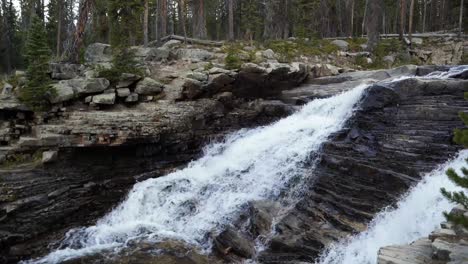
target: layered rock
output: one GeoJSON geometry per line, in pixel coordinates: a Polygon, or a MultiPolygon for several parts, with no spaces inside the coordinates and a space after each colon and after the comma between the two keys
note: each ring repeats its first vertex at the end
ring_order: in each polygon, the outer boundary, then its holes
{"type": "MultiPolygon", "coordinates": [[[[145,61],[145,77],[123,73],[116,84],[97,77],[93,70],[72,67],[55,70],[57,79],[65,79],[55,84],[58,91],[53,110],[36,118],[11,95],[1,102],[0,136],[5,135],[7,148],[0,148],[0,161],[27,157],[25,164],[1,169],[0,218],[0,261],[11,262],[43,254],[49,242],[61,237],[67,228],[90,224],[115,205],[136,181],[163,175],[198,157],[204,144],[239,128],[263,125],[288,114],[294,108],[283,103],[298,105],[315,98],[327,97],[352,87],[365,78],[372,82],[416,71],[415,66],[405,70],[352,73],[334,77],[311,79],[309,87],[286,92],[305,81],[310,73],[305,63],[279,64],[273,51],[266,50],[259,55],[269,63],[245,64],[238,70],[228,70],[214,61],[219,54],[214,51],[188,48],[172,50],[181,43],[173,43],[161,48],[135,48],[138,58],[145,61]],[[161,63],[173,55],[181,59],[171,65],[161,63]]],[[[259,257],[260,261],[268,262],[298,260],[312,260],[326,244],[351,232],[362,230],[374,213],[390,203],[419,177],[419,169],[428,170],[458,148],[450,145],[450,134],[453,128],[460,125],[456,112],[467,108],[462,93],[466,88],[466,81],[403,81],[397,86],[388,87],[380,84],[371,89],[363,103],[363,107],[349,124],[349,128],[336,135],[324,147],[323,157],[317,168],[316,181],[308,183],[308,194],[277,226],[278,234],[259,257]]],[[[248,234],[228,230],[215,238],[217,254],[230,262],[255,256],[254,239],[269,232],[278,205],[265,202],[251,205],[246,217],[251,220],[248,234]]],[[[108,66],[111,60],[110,45],[94,44],[85,53],[86,64],[108,66]]],[[[150,255],[143,251],[138,251],[127,259],[150,255]]],[[[93,259],[98,263],[103,256],[93,259]]],[[[152,261],[162,261],[155,256],[152,261]]]]}
{"type": "Polygon", "coordinates": [[[258,257],[262,262],[273,263],[280,261],[313,261],[321,251],[330,243],[353,233],[362,231],[377,212],[396,201],[400,195],[420,179],[421,173],[429,171],[458,151],[459,147],[451,143],[452,132],[455,128],[464,126],[458,117],[459,111],[468,111],[468,105],[462,96],[468,89],[468,80],[429,80],[407,79],[398,82],[376,84],[369,88],[355,116],[349,121],[346,129],[337,134],[323,146],[320,161],[316,166],[309,182],[305,183],[308,187],[299,203],[275,227],[277,235],[272,238],[267,250],[258,257]]]}

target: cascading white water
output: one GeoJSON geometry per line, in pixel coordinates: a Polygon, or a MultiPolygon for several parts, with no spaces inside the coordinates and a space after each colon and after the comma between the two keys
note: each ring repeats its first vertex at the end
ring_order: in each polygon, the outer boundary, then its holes
{"type": "Polygon", "coordinates": [[[158,241],[169,239],[179,240],[209,250],[209,241],[207,234],[218,231],[233,220],[241,209],[250,201],[269,199],[278,199],[283,191],[287,190],[295,178],[303,176],[304,165],[319,148],[329,135],[340,130],[348,118],[352,115],[354,107],[361,97],[367,85],[361,85],[350,91],[331,98],[316,100],[306,105],[296,113],[271,125],[251,130],[244,130],[226,138],[225,142],[211,145],[206,149],[203,157],[189,164],[187,168],[159,178],[146,180],[135,185],[124,202],[93,226],[70,231],[64,240],[65,248],[57,250],[42,259],[33,261],[31,263],[56,263],[106,249],[116,249],[135,239],[147,239],[158,241]]]}
{"type": "Polygon", "coordinates": [[[424,180],[409,191],[398,203],[396,209],[388,209],[378,214],[370,224],[368,230],[358,235],[330,247],[321,258],[319,264],[373,264],[377,262],[377,256],[379,248],[386,246],[407,244],[430,234],[444,219],[442,212],[450,210],[453,206],[444,198],[440,192],[440,188],[443,187],[450,191],[460,191],[460,188],[450,181],[445,173],[448,168],[452,168],[458,171],[464,166],[466,167],[465,159],[468,158],[468,151],[459,152],[459,156],[425,176],[424,180]]]}

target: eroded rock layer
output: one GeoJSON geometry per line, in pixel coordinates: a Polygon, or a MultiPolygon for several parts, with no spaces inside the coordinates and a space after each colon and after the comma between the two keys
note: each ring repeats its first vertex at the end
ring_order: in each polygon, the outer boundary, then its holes
{"type": "Polygon", "coordinates": [[[286,261],[313,261],[328,244],[352,233],[364,230],[367,224],[379,210],[391,204],[412,185],[420,179],[421,173],[430,171],[456,153],[459,147],[451,142],[453,129],[464,126],[458,116],[459,111],[468,111],[468,104],[463,97],[464,92],[468,91],[468,80],[429,80],[407,79],[390,84],[381,83],[371,86],[361,103],[361,108],[349,122],[348,128],[335,135],[330,141],[323,146],[322,158],[307,183],[309,187],[304,196],[292,211],[282,219],[276,227],[277,234],[268,245],[268,249],[259,256],[259,261],[267,263],[276,263],[286,261]]]}

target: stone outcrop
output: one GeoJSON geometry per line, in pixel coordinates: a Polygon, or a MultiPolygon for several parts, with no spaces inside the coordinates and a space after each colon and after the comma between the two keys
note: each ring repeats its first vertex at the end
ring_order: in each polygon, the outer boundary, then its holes
{"type": "MultiPolygon", "coordinates": [[[[445,222],[441,224],[441,229],[436,230],[430,234],[428,238],[422,238],[408,245],[395,245],[382,248],[379,250],[377,264],[460,264],[468,262],[468,231],[467,229],[449,222],[445,222]]],[[[468,211],[462,207],[456,207],[450,214],[464,215],[468,215],[468,211]]]]}
{"type": "Polygon", "coordinates": [[[91,78],[81,79],[77,79],[65,80],[53,85],[54,90],[55,88],[56,94],[49,100],[53,103],[59,103],[71,100],[76,98],[81,95],[103,92],[110,86],[110,82],[103,78],[91,78]]]}
{"type": "Polygon", "coordinates": [[[451,143],[453,129],[464,126],[458,117],[459,111],[468,111],[468,105],[462,95],[468,88],[468,80],[427,80],[407,79],[391,84],[376,84],[370,87],[360,105],[360,109],[348,123],[347,128],[333,136],[329,142],[324,145],[320,160],[315,169],[305,195],[292,211],[281,220],[276,227],[277,235],[270,241],[269,248],[258,258],[265,263],[276,263],[280,261],[296,261],[300,260],[313,261],[325,246],[352,233],[362,231],[375,214],[384,207],[392,203],[421,177],[421,173],[428,172],[458,151],[459,147],[451,143]]]}
{"type": "MultiPolygon", "coordinates": [[[[279,63],[277,54],[270,50],[256,52],[265,63],[246,63],[238,70],[226,69],[221,51],[200,49],[187,46],[177,49],[180,43],[174,42],[161,47],[135,48],[143,76],[123,73],[116,82],[96,77],[96,72],[92,67],[54,65],[51,71],[57,93],[50,101],[54,104],[51,111],[38,115],[24,107],[15,97],[15,92],[21,85],[0,96],[0,262],[15,263],[19,260],[44,254],[49,243],[61,237],[68,228],[91,224],[121,200],[136,181],[164,175],[198,157],[204,144],[237,129],[266,124],[291,113],[297,106],[316,98],[324,98],[349,89],[365,80],[376,85],[370,89],[362,103],[362,107],[344,130],[334,135],[324,147],[321,160],[314,175],[320,175],[312,182],[306,182],[307,194],[277,225],[277,234],[258,257],[261,262],[313,261],[322,248],[332,241],[363,229],[374,213],[392,202],[413,183],[419,179],[419,172],[428,170],[458,148],[450,144],[451,131],[461,124],[456,113],[467,108],[463,95],[468,81],[454,80],[439,81],[423,80],[405,80],[393,85],[376,82],[405,74],[427,73],[436,69],[410,66],[393,70],[337,74],[348,70],[321,63],[316,70],[320,75],[338,75],[324,78],[308,78],[311,72],[307,63],[279,63]],[[295,88],[305,81],[308,85],[295,88]]],[[[271,202],[261,201],[250,205],[244,215],[235,226],[240,226],[243,219],[249,219],[246,233],[234,228],[215,236],[217,257],[209,256],[210,264],[220,260],[237,261],[257,255],[254,239],[268,235],[279,205],[271,202]]],[[[141,257],[150,261],[181,261],[173,252],[192,252],[183,260],[193,264],[206,260],[183,245],[166,245],[168,254],[157,257],[149,255],[149,246],[143,243],[133,252],[115,261],[130,262],[141,257]]],[[[109,45],[96,43],[88,48],[85,54],[86,64],[109,67],[112,59],[109,45]]],[[[91,256],[85,263],[99,263],[103,256],[91,256]]]]}
{"type": "MultiPolygon", "coordinates": [[[[346,128],[332,136],[328,142],[324,144],[320,157],[308,181],[304,182],[303,196],[295,206],[277,222],[274,228],[274,235],[270,236],[265,250],[256,254],[256,261],[263,263],[294,263],[300,261],[312,262],[326,246],[351,234],[363,231],[373,216],[383,208],[396,202],[400,196],[419,180],[422,174],[431,170],[459,150],[459,146],[452,144],[451,140],[454,128],[464,127],[458,116],[459,111],[468,111],[468,104],[462,96],[468,88],[468,80],[404,79],[396,83],[378,82],[369,87],[355,115],[348,122],[346,128]]],[[[241,240],[253,241],[261,236],[261,232],[252,231],[264,229],[276,214],[264,213],[258,221],[254,214],[247,213],[239,217],[239,223],[235,223],[237,235],[231,234],[232,240],[225,242],[219,251],[239,246],[230,244],[241,240]]],[[[397,69],[389,72],[374,72],[347,74],[340,78],[354,83],[360,78],[396,75],[409,70],[397,69]]],[[[233,252],[225,258],[230,260],[244,257],[240,254],[233,252]]],[[[325,96],[338,92],[330,83],[321,88],[333,90],[325,96]]],[[[338,85],[339,77],[328,80],[338,85]]],[[[247,212],[260,212],[266,209],[252,209],[247,212]]],[[[411,66],[409,71],[415,73],[418,69],[411,66]]],[[[274,204],[266,207],[274,209],[274,204]]],[[[216,238],[226,240],[226,236],[216,238]]]]}
{"type": "Polygon", "coordinates": [[[112,55],[111,46],[107,44],[98,43],[94,43],[94,44],[89,45],[86,50],[84,56],[86,63],[96,64],[97,63],[103,63],[110,62],[112,59],[112,55]]]}
{"type": "MultiPolygon", "coordinates": [[[[56,91],[50,101],[54,104],[50,112],[38,114],[22,108],[15,95],[15,88],[8,87],[8,95],[2,95],[0,103],[0,220],[0,262],[15,263],[19,260],[43,254],[49,243],[62,236],[68,228],[89,224],[115,205],[135,182],[151,177],[158,177],[197,158],[206,142],[217,139],[234,130],[266,124],[291,113],[294,108],[276,100],[282,90],[293,88],[305,80],[308,74],[306,65],[299,63],[285,64],[272,63],[257,66],[261,71],[242,70],[238,72],[226,69],[220,64],[210,68],[176,68],[170,71],[164,84],[148,69],[143,76],[125,73],[112,82],[104,78],[99,78],[91,66],[54,65],[52,71],[58,82],[52,85],[56,91]]],[[[86,52],[87,63],[101,65],[110,61],[109,45],[93,43],[86,52]]],[[[181,52],[191,61],[209,59],[212,53],[197,50],[181,52]]],[[[245,257],[253,255],[250,244],[246,248],[238,247],[233,250],[245,257]]],[[[152,51],[138,49],[139,60],[146,60],[152,51]]],[[[156,60],[151,57],[148,68],[156,60]]],[[[226,233],[227,238],[233,238],[230,233],[226,233]]]]}

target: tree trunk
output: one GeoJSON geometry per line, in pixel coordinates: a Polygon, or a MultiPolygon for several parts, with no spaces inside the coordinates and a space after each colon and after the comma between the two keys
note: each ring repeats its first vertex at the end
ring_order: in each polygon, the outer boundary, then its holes
{"type": "Polygon", "coordinates": [[[167,34],[167,0],[159,0],[160,6],[160,11],[159,9],[160,17],[160,27],[159,34],[160,32],[160,37],[165,37],[167,34]]]}
{"type": "Polygon", "coordinates": [[[461,0],[460,7],[459,24],[459,35],[461,36],[463,32],[463,14],[464,0],[461,0]]]}
{"type": "Polygon", "coordinates": [[[382,7],[383,5],[381,0],[370,0],[368,8],[369,8],[369,13],[373,15],[372,16],[368,16],[366,23],[367,27],[368,43],[367,44],[369,52],[373,52],[375,48],[378,44],[379,43],[380,33],[382,18],[382,7]]]}
{"type": "Polygon", "coordinates": [[[155,0],[157,1],[155,13],[154,30],[155,28],[155,38],[158,43],[161,41],[161,37],[159,25],[160,18],[160,14],[161,10],[160,5],[161,0],[155,0]]]}
{"type": "Polygon", "coordinates": [[[193,24],[193,35],[195,38],[204,39],[207,37],[206,22],[204,8],[204,0],[193,0],[192,2],[193,24]]]}
{"type": "Polygon", "coordinates": [[[367,12],[368,8],[369,0],[366,0],[365,6],[364,9],[364,13],[362,25],[362,36],[364,36],[365,32],[365,28],[367,16],[367,12]]]}
{"type": "Polygon", "coordinates": [[[229,20],[228,24],[229,30],[228,37],[230,41],[233,41],[234,39],[234,6],[233,8],[234,3],[232,2],[235,0],[228,0],[228,16],[229,16],[228,20],[229,20]]]}
{"type": "Polygon", "coordinates": [[[184,38],[184,42],[186,45],[187,41],[187,37],[186,24],[185,5],[185,0],[179,0],[180,12],[180,22],[182,26],[182,30],[184,38]]]}
{"type": "Polygon", "coordinates": [[[422,24],[423,22],[422,32],[423,34],[426,30],[426,25],[427,9],[427,1],[429,0],[423,0],[424,2],[423,20],[422,24]]]}
{"type": "MultiPolygon", "coordinates": [[[[11,50],[12,52],[10,35],[11,35],[9,24],[9,16],[11,16],[11,12],[7,12],[7,0],[2,0],[3,18],[3,24],[5,32],[0,32],[3,34],[5,59],[4,58],[6,74],[7,73],[8,74],[12,71],[11,52],[11,50]]],[[[11,10],[11,5],[10,8],[11,10]]]]}
{"type": "Polygon", "coordinates": [[[406,20],[406,0],[400,0],[400,29],[399,34],[401,42],[402,41],[404,41],[404,37],[406,20]]]}
{"type": "Polygon", "coordinates": [[[410,8],[409,23],[409,41],[411,44],[412,40],[413,26],[414,7],[415,1],[415,0],[411,0],[410,8]]]}
{"type": "Polygon", "coordinates": [[[353,35],[354,27],[354,14],[355,0],[351,0],[351,15],[350,28],[350,32],[349,36],[352,37],[353,37],[354,33],[353,35]]]}
{"type": "Polygon", "coordinates": [[[289,0],[267,0],[265,3],[265,12],[264,35],[263,33],[265,39],[276,39],[287,38],[289,35],[289,25],[290,27],[288,16],[289,0]]]}
{"type": "Polygon", "coordinates": [[[58,13],[58,22],[57,29],[56,48],[56,54],[57,58],[60,58],[61,52],[61,40],[62,36],[61,35],[62,31],[63,17],[63,4],[64,6],[63,0],[59,0],[57,1],[58,13]]]}
{"type": "Polygon", "coordinates": [[[88,21],[89,15],[92,9],[94,4],[94,0],[82,0],[80,4],[79,16],[74,38],[74,44],[71,52],[70,57],[73,62],[79,62],[80,60],[79,56],[81,47],[82,47],[83,43],[83,41],[86,25],[88,21]]]}
{"type": "Polygon", "coordinates": [[[149,0],[145,0],[144,13],[143,34],[144,32],[144,46],[147,47],[148,45],[149,39],[148,35],[148,31],[149,13],[149,0]]]}

